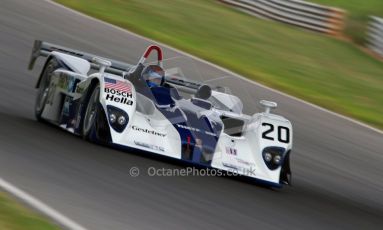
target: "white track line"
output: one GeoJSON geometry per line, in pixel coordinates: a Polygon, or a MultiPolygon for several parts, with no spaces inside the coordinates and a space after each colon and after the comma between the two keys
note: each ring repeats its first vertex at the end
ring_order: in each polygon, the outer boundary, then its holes
{"type": "Polygon", "coordinates": [[[182,51],[170,46],[154,40],[142,36],[122,28],[101,20],[90,16],[72,9],[65,6],[52,1],[53,0],[43,0],[55,5],[71,12],[80,16],[85,17],[91,20],[96,21],[105,25],[107,25],[136,37],[151,42],[156,43],[162,46],[179,53],[197,60],[201,62],[214,67],[222,71],[232,75],[248,82],[255,85],[271,91],[304,104],[312,107],[319,110],[330,114],[346,120],[371,130],[379,134],[383,134],[383,130],[378,129],[362,122],[338,113],[329,110],[298,98],[269,87],[249,79],[231,71],[227,69],[195,56],[182,51]]]}
{"type": "Polygon", "coordinates": [[[59,224],[66,228],[73,230],[85,230],[87,229],[83,227],[77,223],[71,220],[67,217],[50,207],[37,199],[18,188],[1,178],[0,179],[0,188],[4,189],[6,192],[10,193],[14,196],[21,200],[42,213],[55,221],[59,224]]]}

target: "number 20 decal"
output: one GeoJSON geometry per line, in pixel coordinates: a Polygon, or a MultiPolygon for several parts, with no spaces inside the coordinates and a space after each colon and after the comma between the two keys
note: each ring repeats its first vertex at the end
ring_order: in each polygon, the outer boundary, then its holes
{"type": "MultiPolygon", "coordinates": [[[[279,126],[278,125],[277,130],[278,141],[282,143],[289,143],[290,141],[290,132],[289,128],[283,126],[279,126]],[[283,134],[284,134],[286,135],[282,135],[283,134]],[[282,137],[284,136],[284,138],[282,137]]],[[[262,123],[262,126],[266,126],[269,128],[262,133],[262,138],[264,139],[273,140],[274,142],[274,138],[271,136],[270,135],[274,130],[274,125],[269,123],[262,123]]]]}

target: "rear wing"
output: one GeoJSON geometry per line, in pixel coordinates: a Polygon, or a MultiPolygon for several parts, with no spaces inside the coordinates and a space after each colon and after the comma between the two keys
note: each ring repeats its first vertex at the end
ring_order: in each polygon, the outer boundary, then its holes
{"type": "MultiPolygon", "coordinates": [[[[99,65],[93,62],[94,58],[99,57],[99,56],[92,54],[72,49],[57,45],[42,41],[38,40],[35,40],[31,55],[30,60],[28,67],[29,70],[32,70],[36,61],[38,57],[42,56],[43,57],[48,57],[52,51],[60,52],[66,54],[74,56],[81,58],[90,62],[92,69],[99,69],[100,67],[99,65]]],[[[134,65],[129,64],[111,59],[100,57],[103,59],[107,60],[111,62],[111,66],[107,67],[104,72],[120,75],[122,75],[134,66],[134,65]]]]}

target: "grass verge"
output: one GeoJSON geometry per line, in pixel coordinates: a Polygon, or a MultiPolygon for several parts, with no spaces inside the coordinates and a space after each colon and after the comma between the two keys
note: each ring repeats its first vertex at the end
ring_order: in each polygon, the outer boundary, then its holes
{"type": "Polygon", "coordinates": [[[214,0],[144,0],[55,0],[58,2],[87,14],[101,19],[180,49],[225,67],[254,80],[340,113],[353,117],[383,129],[383,64],[358,49],[353,44],[312,32],[278,23],[258,19],[233,9],[214,0]]]}
{"type": "Polygon", "coordinates": [[[26,230],[24,229],[33,230],[57,230],[60,228],[48,222],[41,217],[37,214],[25,208],[10,198],[5,194],[0,191],[0,229],[5,230],[26,230]]]}
{"type": "Polygon", "coordinates": [[[310,1],[321,4],[330,6],[334,6],[348,11],[345,29],[345,34],[352,38],[356,43],[361,44],[365,43],[368,22],[370,21],[369,16],[378,16],[383,17],[383,0],[310,0],[310,1]]]}

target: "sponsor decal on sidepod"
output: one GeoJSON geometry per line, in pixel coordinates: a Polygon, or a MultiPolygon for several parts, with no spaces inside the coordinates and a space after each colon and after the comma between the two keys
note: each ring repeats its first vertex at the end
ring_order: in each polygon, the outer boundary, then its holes
{"type": "Polygon", "coordinates": [[[138,131],[143,132],[157,136],[164,137],[166,136],[166,134],[160,133],[153,130],[150,130],[145,128],[141,128],[134,125],[133,124],[132,129],[138,131]]]}
{"type": "Polygon", "coordinates": [[[132,97],[132,85],[129,83],[105,77],[104,79],[105,81],[105,86],[106,100],[112,101],[128,105],[132,105],[134,101],[130,100],[132,97]]]}

